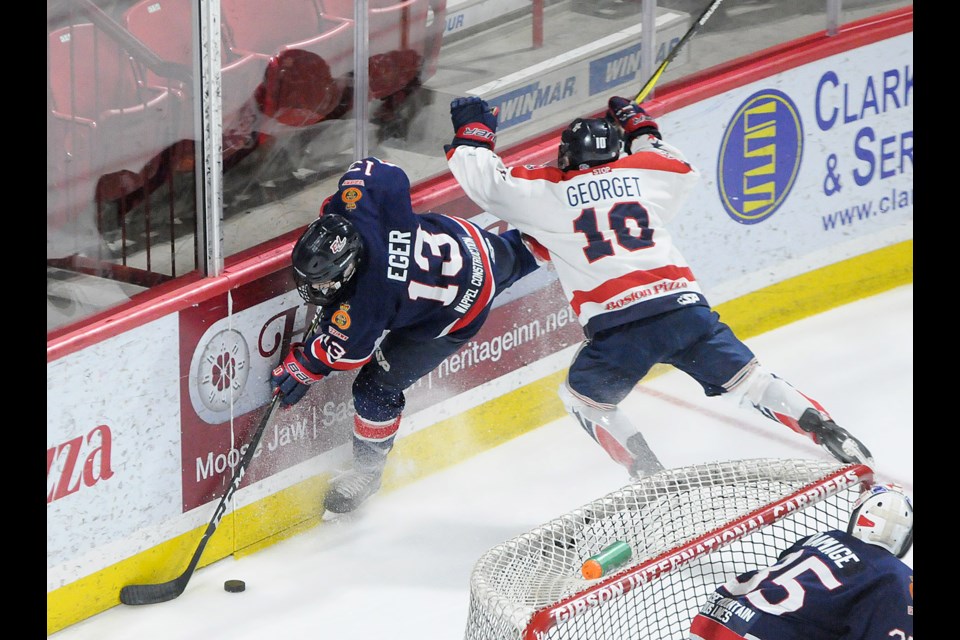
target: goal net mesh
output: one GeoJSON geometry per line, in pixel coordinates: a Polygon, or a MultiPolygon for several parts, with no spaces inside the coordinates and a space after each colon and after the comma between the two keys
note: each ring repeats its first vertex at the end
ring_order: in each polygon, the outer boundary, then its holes
{"type": "Polygon", "coordinates": [[[465,640],[684,640],[698,608],[718,585],[745,571],[770,565],[785,548],[801,537],[828,529],[845,529],[852,505],[863,487],[873,481],[870,467],[815,460],[754,459],[711,463],[666,470],[637,481],[487,551],[476,563],[470,578],[470,600],[465,640]],[[597,580],[586,580],[581,574],[582,563],[618,540],[628,543],[632,550],[630,561],[597,580]]]}

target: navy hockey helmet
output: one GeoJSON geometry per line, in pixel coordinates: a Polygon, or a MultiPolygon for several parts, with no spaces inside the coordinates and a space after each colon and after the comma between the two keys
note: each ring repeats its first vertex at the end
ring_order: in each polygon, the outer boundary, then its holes
{"type": "Polygon", "coordinates": [[[326,213],[310,224],[295,244],[292,253],[292,269],[298,292],[305,301],[321,306],[335,303],[343,292],[343,287],[356,273],[362,263],[365,252],[363,240],[350,220],[340,214],[326,213]]]}
{"type": "Polygon", "coordinates": [[[619,157],[621,149],[621,138],[619,129],[604,118],[587,119],[577,118],[561,133],[561,143],[558,150],[558,167],[564,171],[584,169],[613,161],[619,157]]]}
{"type": "Polygon", "coordinates": [[[848,527],[848,533],[865,542],[883,547],[901,559],[908,552],[913,542],[913,529],[914,521],[912,501],[899,485],[890,483],[874,485],[862,493],[854,505],[848,527]]]}

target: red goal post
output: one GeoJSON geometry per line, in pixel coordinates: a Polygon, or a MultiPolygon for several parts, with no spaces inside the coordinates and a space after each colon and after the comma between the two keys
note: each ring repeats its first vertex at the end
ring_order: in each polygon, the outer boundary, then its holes
{"type": "Polygon", "coordinates": [[[471,577],[470,605],[465,640],[612,640],[631,637],[652,640],[686,640],[691,619],[716,586],[745,571],[769,565],[788,546],[801,537],[829,529],[846,529],[851,507],[863,488],[873,483],[875,474],[869,466],[816,460],[754,459],[711,463],[666,470],[633,483],[487,551],[475,565],[471,577]],[[632,550],[631,561],[597,580],[586,580],[581,573],[583,562],[618,540],[628,543],[632,550]]]}

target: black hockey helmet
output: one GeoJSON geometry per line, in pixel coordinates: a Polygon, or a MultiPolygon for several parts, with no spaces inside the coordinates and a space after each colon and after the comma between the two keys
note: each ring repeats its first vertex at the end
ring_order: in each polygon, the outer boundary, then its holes
{"type": "Polygon", "coordinates": [[[338,214],[326,213],[310,224],[295,244],[292,253],[292,269],[299,294],[305,301],[321,306],[335,303],[341,294],[343,286],[355,275],[363,260],[365,251],[363,241],[350,219],[338,214]]]}
{"type": "Polygon", "coordinates": [[[561,133],[561,143],[558,150],[558,167],[564,171],[584,169],[613,161],[619,157],[621,149],[621,139],[619,129],[604,118],[585,119],[577,118],[561,133]]]}

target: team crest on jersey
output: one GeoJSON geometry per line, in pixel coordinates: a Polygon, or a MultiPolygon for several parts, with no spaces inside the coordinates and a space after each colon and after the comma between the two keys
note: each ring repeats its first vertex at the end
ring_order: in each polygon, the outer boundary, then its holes
{"type": "Polygon", "coordinates": [[[342,304],[338,310],[332,315],[331,322],[342,330],[348,329],[351,323],[351,319],[348,312],[350,307],[348,304],[342,304]]]}
{"type": "Polygon", "coordinates": [[[361,190],[355,187],[351,187],[344,190],[341,194],[341,199],[345,204],[346,210],[352,210],[356,208],[356,203],[362,198],[363,194],[361,190]]]}

